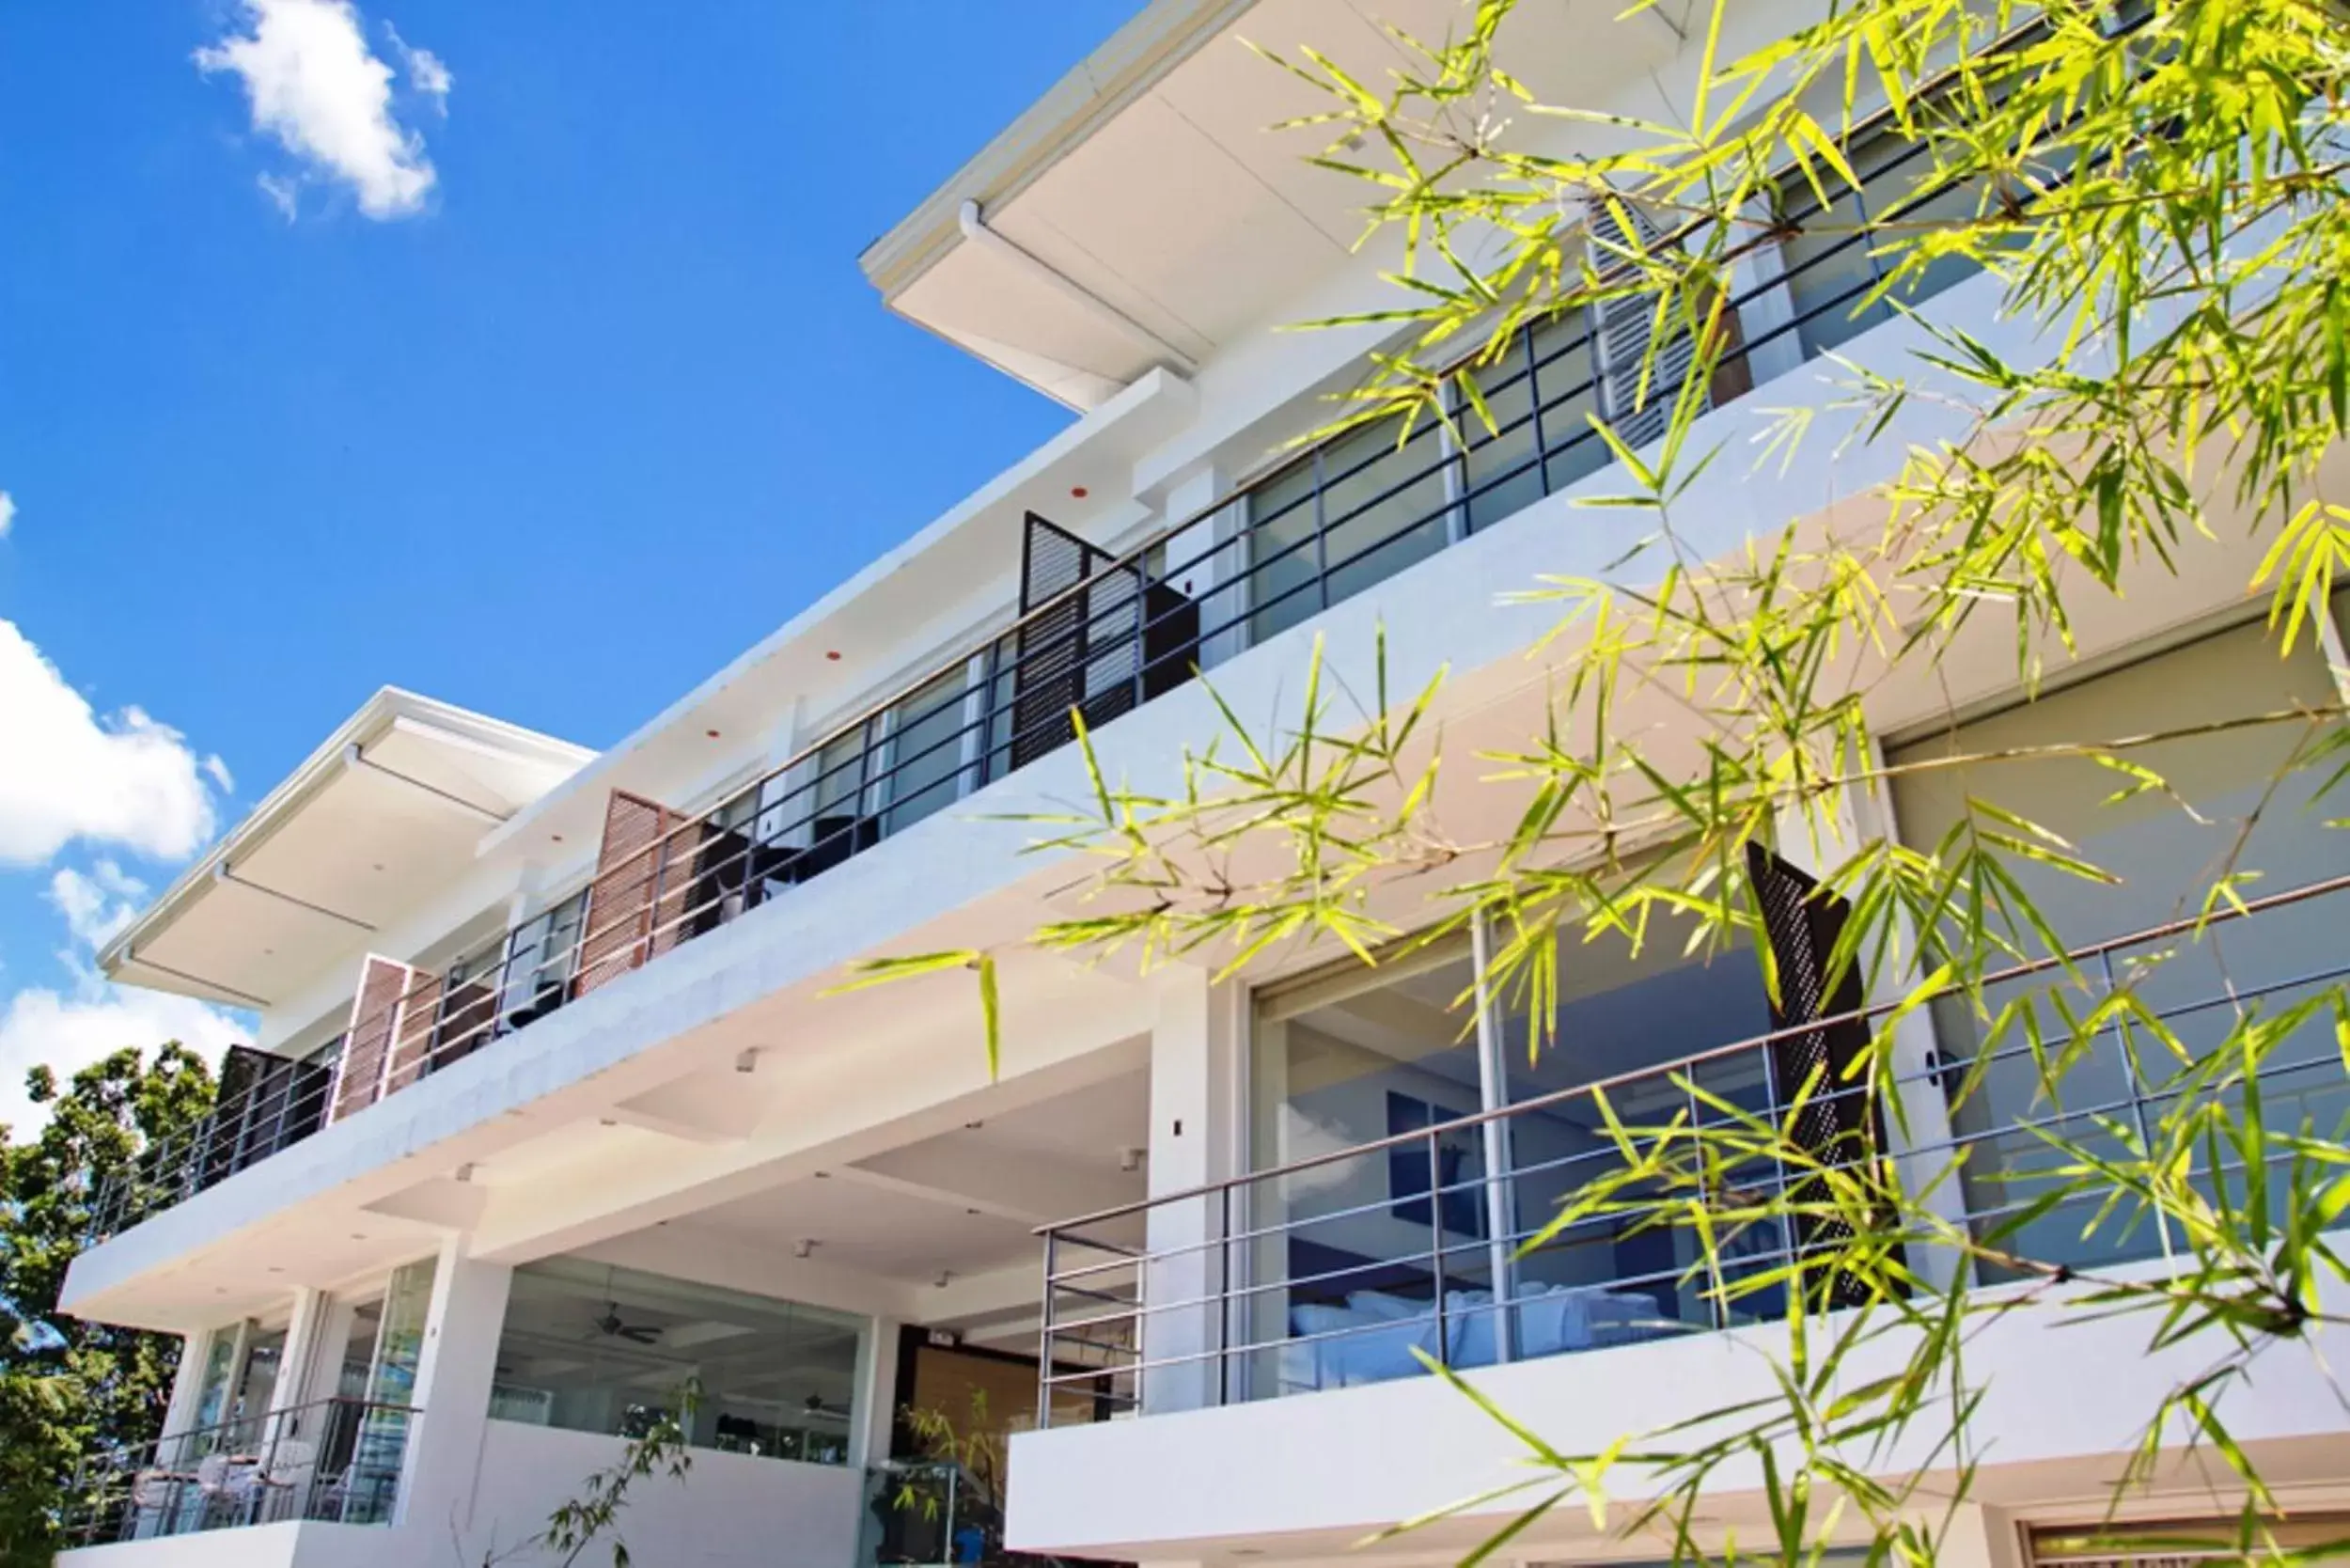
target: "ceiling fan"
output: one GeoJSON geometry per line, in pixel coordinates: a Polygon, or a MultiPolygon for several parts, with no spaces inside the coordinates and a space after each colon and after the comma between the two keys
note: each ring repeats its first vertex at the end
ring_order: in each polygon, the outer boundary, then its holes
{"type": "Polygon", "coordinates": [[[802,1403],[807,1416],[845,1421],[852,1412],[847,1403],[836,1404],[824,1400],[821,1394],[811,1392],[802,1403]]]}
{"type": "Polygon", "coordinates": [[[591,1321],[591,1331],[588,1338],[601,1337],[621,1339],[639,1345],[649,1345],[658,1342],[664,1330],[657,1325],[630,1323],[620,1315],[616,1299],[613,1295],[612,1275],[607,1273],[607,1299],[603,1313],[591,1321]]]}

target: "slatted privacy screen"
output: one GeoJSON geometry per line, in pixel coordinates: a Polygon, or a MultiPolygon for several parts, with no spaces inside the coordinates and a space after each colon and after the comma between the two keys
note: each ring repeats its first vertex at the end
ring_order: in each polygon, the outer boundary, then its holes
{"type": "MultiPolygon", "coordinates": [[[[1841,1018],[1815,1029],[1785,1034],[1769,1047],[1776,1103],[1790,1106],[1810,1087],[1791,1130],[1794,1142],[1823,1162],[1853,1162],[1885,1147],[1869,1083],[1846,1076],[1871,1040],[1867,1023],[1843,1016],[1865,1006],[1856,971],[1849,965],[1831,991],[1827,981],[1828,962],[1848,911],[1842,900],[1822,892],[1816,880],[1757,845],[1749,845],[1748,861],[1778,974],[1778,996],[1773,1009],[1773,1030],[1790,1030],[1824,1019],[1841,1018]]],[[[1794,1240],[1798,1250],[1832,1247],[1851,1239],[1851,1227],[1832,1214],[1801,1217],[1794,1240]]],[[[1869,1296],[1861,1282],[1839,1277],[1832,1293],[1834,1306],[1859,1305],[1869,1296]]]]}
{"type": "Polygon", "coordinates": [[[401,1014],[401,999],[415,980],[414,971],[405,964],[372,954],[366,957],[344,1042],[329,1121],[338,1121],[374,1103],[383,1095],[401,1014]]]}
{"type": "Polygon", "coordinates": [[[619,790],[610,792],[596,876],[591,883],[574,995],[583,996],[671,948],[681,939],[680,919],[687,910],[692,881],[695,835],[670,832],[687,819],[661,804],[619,790]]]}
{"type": "Polygon", "coordinates": [[[420,974],[413,982],[401,1004],[389,1064],[384,1075],[385,1095],[409,1087],[431,1069],[431,1055],[444,983],[439,975],[420,974]]]}

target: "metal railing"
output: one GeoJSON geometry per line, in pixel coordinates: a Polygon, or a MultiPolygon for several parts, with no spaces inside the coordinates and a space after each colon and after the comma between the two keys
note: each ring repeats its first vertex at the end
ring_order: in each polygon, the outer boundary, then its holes
{"type": "MultiPolygon", "coordinates": [[[[2036,1215],[2065,1163],[2040,1134],[2123,1152],[2127,1129],[2143,1144],[2194,1072],[2154,1045],[2126,1012],[2096,1030],[2089,1050],[2059,1083],[2046,1082],[2037,1042],[1995,1038],[1974,1057],[1928,1059],[1885,1079],[1850,1082],[1791,1072],[1809,1047],[1888,1011],[1874,1007],[1797,1025],[1402,1134],[1044,1227],[1039,1424],[1077,1387],[1114,1414],[1253,1400],[1420,1374],[1418,1351],[1460,1369],[1723,1328],[1778,1315],[1785,1300],[1763,1277],[1833,1243],[1810,1214],[1747,1222],[1719,1242],[1720,1290],[1689,1237],[1638,1206],[1586,1216],[1529,1248],[1565,1196],[1626,1168],[1594,1108],[1600,1094],[1632,1130],[1730,1124],[1727,1104],[1809,1140],[1824,1126],[1840,1130],[1806,1152],[1828,1164],[1889,1156],[1924,1202],[1955,1201],[1970,1228],[2014,1222],[1998,1244],[2008,1254],[2080,1268],[2170,1255],[2177,1242],[2169,1226],[2103,1214],[2104,1189],[2072,1196],[2036,1215]],[[1897,1122],[1877,1095],[1889,1090],[1907,1113],[1897,1122]],[[1478,1151],[1499,1147],[1498,1169],[1479,1168],[1478,1151]],[[1152,1230],[1185,1239],[1151,1246],[1152,1230]]],[[[2181,920],[2011,967],[1984,982],[1994,1006],[2023,998],[2074,1020],[2123,987],[2190,1048],[2208,1048],[2244,1016],[2274,1013],[2350,976],[2350,877],[2342,875],[2197,920],[2181,920]],[[2190,972],[2184,956],[2252,920],[2237,961],[2190,972]]],[[[2350,1085],[2326,1014],[2265,1060],[2261,1078],[2267,1125],[2339,1137],[2350,1129],[2350,1085]]],[[[1724,1179],[1753,1200],[1784,1195],[1807,1178],[1760,1155],[1724,1179]]],[[[2233,1167],[2194,1172],[2199,1186],[2244,1192],[2233,1167]]],[[[1943,1026],[1965,1027],[1963,996],[1937,998],[1943,1026]]]]}
{"type": "MultiPolygon", "coordinates": [[[[1608,450],[1589,418],[1632,419],[1639,366],[1606,363],[1609,335],[1544,323],[1524,329],[1515,363],[1480,371],[1480,392],[1498,425],[1424,423],[1399,445],[1385,431],[1341,437],[1167,526],[1021,614],[1008,629],[934,666],[709,809],[661,827],[637,847],[598,867],[568,933],[556,940],[548,912],[501,933],[352,1025],[349,1036],[400,1042],[398,1069],[384,1068],[386,1093],[476,1052],[600,984],[732,920],[1075,739],[1074,713],[1094,729],[1606,465],[1608,450]]],[[[1802,363],[1823,352],[1819,324],[1851,316],[1880,280],[1869,232],[1835,238],[1728,300],[1730,321],[1751,319],[1713,368],[1709,400],[1726,403],[1751,389],[1757,365],[1802,363]]],[[[1914,143],[1859,172],[1864,193],[1897,179],[1927,150],[1914,143]]],[[[1794,183],[1778,222],[1790,237],[1822,212],[1808,185],[1794,183]]],[[[1639,408],[1670,407],[1684,384],[1659,374],[1639,408]]],[[[134,1218],[155,1205],[101,1198],[97,1213],[134,1218]]],[[[164,1168],[132,1180],[140,1192],[180,1192],[164,1168]]],[[[1948,194],[1907,181],[1894,199],[1906,207],[1948,194]]],[[[1946,266],[1928,292],[1957,281],[1946,266]]]]}
{"type": "Polygon", "coordinates": [[[147,1444],[85,1458],[69,1481],[61,1512],[62,1533],[72,1546],[96,1545],[293,1520],[374,1525],[392,1523],[406,1440],[417,1412],[407,1406],[337,1398],[170,1435],[147,1444]]]}
{"type": "Polygon", "coordinates": [[[233,1046],[224,1058],[215,1107],[185,1129],[150,1143],[89,1192],[86,1233],[93,1238],[113,1234],[156,1211],[172,1206],[315,1133],[324,1122],[332,1091],[337,1041],[299,1060],[233,1046]]]}

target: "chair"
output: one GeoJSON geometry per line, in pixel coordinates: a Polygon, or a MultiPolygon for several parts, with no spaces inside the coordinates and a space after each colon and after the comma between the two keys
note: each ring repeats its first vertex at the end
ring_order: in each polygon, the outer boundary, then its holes
{"type": "Polygon", "coordinates": [[[125,1534],[129,1539],[143,1539],[167,1533],[166,1526],[174,1508],[183,1478],[170,1471],[151,1468],[137,1472],[131,1486],[125,1534]]]}
{"type": "Polygon", "coordinates": [[[258,1474],[258,1483],[261,1491],[263,1513],[270,1522],[306,1516],[308,1497],[318,1467],[318,1446],[306,1438],[289,1436],[280,1439],[258,1474]]]}

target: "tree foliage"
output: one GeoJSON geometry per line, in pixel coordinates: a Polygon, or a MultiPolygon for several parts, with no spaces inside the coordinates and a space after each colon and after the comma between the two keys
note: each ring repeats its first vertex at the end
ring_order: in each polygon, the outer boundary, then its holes
{"type": "Polygon", "coordinates": [[[159,1435],[180,1352],[178,1338],[77,1320],[56,1310],[65,1277],[88,1231],[92,1195],[110,1174],[127,1172],[140,1150],[182,1133],[212,1107],[214,1084],[203,1059],[171,1042],[147,1058],[136,1047],[120,1050],[79,1073],[63,1088],[45,1066],[29,1074],[30,1098],[49,1107],[49,1121],[33,1138],[17,1143],[0,1127],[0,1566],[48,1563],[56,1489],[79,1458],[106,1448],[142,1444],[159,1435]]]}
{"type": "MultiPolygon", "coordinates": [[[[1597,306],[1648,317],[1637,394],[1595,423],[1624,480],[1583,504],[1634,510],[1650,531],[1609,567],[1527,585],[1556,610],[1548,725],[1457,784],[1434,730],[1436,691],[1341,701],[1314,665],[1301,707],[1273,734],[1234,719],[1165,794],[1128,790],[1093,763],[1094,799],[1050,842],[1097,856],[1096,910],[1027,935],[1046,950],[1213,961],[1229,976],[1271,949],[1329,944],[1371,963],[1382,942],[1481,928],[1494,984],[1545,1044],[1559,999],[1560,947],[1651,941],[1668,919],[1714,950],[1764,933],[1753,849],[1803,858],[1848,913],[1828,965],[1882,1003],[1846,1078],[1794,1085],[1784,1116],[1762,1117],[1680,1074],[1684,1114],[1634,1125],[1597,1094],[1618,1163],[1571,1194],[1529,1249],[1596,1215],[1687,1238],[1693,1283],[1719,1306],[1778,1304],[1772,1395],[1591,1452],[1559,1450],[1497,1410],[1537,1467],[1496,1546],[1567,1502],[1701,1560],[1721,1551],[1694,1526],[1700,1496],[1757,1465],[1774,1529],[1740,1551],[1796,1568],[1841,1530],[1884,1560],[1931,1563],[1972,1483],[1982,1394],[1967,1351],[1988,1322],[2018,1314],[2141,1321],[2150,1356],[2192,1345],[2200,1370],[2152,1397],[2117,1505],[2179,1444],[2205,1449],[2234,1475],[2243,1556],[2295,1560],[2265,1531],[2278,1505],[2225,1414],[2259,1359],[2306,1351],[2346,1272],[2337,1229],[2350,1203],[2350,1149],[2324,1094],[2276,1100],[2264,1086],[2287,1057],[2339,1082],[2350,1055],[2350,990],[2332,982],[2232,1007],[2221,1028],[2184,1026],[2156,1003],[2163,961],[2193,952],[2230,974],[2214,922],[2295,886],[2302,868],[2254,863],[2252,828],[2288,783],[2338,802],[2350,754],[2342,701],[2253,703],[2242,715],[2145,734],[1967,753],[1954,726],[1944,756],[1888,761],[1876,725],[1891,691],[1942,688],[1959,649],[2001,648],[2026,693],[2079,656],[2083,613],[2195,565],[2222,536],[2260,563],[2243,583],[2280,659],[2329,649],[2336,582],[2350,562],[2350,509],[2328,494],[2350,407],[2350,15],[2328,0],[1848,0],[1802,11],[1717,0],[1689,8],[1695,79],[1671,121],[1539,102],[1507,68],[1513,0],[1482,0],[1447,40],[1393,38],[1408,63],[1388,82],[1363,82],[1318,51],[1277,62],[1323,94],[1324,166],[1361,186],[1371,242],[1400,257],[1393,307],[1318,323],[1387,335],[1325,431],[1447,423],[1471,444],[1499,428],[1480,388],[1529,324],[1597,306]],[[2121,877],[2056,828],[1973,792],[1937,842],[1909,843],[1851,813],[1907,774],[2095,768],[2112,782],[2105,809],[2197,811],[2158,765],[2172,743],[2224,734],[2282,736],[2278,776],[2181,908],[2179,929],[2103,974],[2072,959],[2043,888],[2121,877]],[[1941,1088],[1956,1111],[1981,1101],[1994,1055],[2029,1062],[2042,1108],[2082,1107],[2082,1063],[2119,1045],[2155,1111],[2050,1117],[2016,1134],[2038,1150],[2031,1187],[1990,1217],[1951,1217],[1965,1150],[1923,1179],[1892,1157],[1907,1130],[1895,1039],[1930,1002],[1972,1012],[1984,1043],[1941,1088]],[[1911,317],[1906,358],[1828,363],[1831,404],[1707,422],[1709,386],[1741,348],[1731,312],[1747,261],[1796,236],[1859,246],[1880,278],[1852,307],[1911,317]],[[1819,464],[1863,455],[1873,464],[1872,518],[1794,522],[1729,549],[1702,547],[1688,509],[1716,464],[1819,464]],[[2039,1257],[2029,1236],[2053,1215],[2107,1243],[2162,1231],[2168,1269],[2085,1271],[2039,1257]],[[1964,263],[1996,278],[1999,321],[1958,326],[1909,303],[1931,271],[1964,263]],[[1895,196],[1859,207],[1850,149],[1880,133],[1919,149],[1895,196]],[[1460,788],[1514,791],[1512,830],[1475,841],[1447,834],[1438,804],[1460,788]],[[1808,1102],[1860,1093],[1886,1118],[1831,1150],[1796,1132],[1808,1102]],[[1771,1269],[1731,1267],[1734,1239],[1762,1231],[1815,1238],[1771,1269]],[[1670,410],[1663,437],[1635,449],[1615,427],[1648,404],[1670,410]],[[1619,715],[1661,693],[1674,705],[1670,738],[1619,715]],[[1901,419],[1942,433],[1891,453],[1874,447],[1901,419]]],[[[873,979],[998,961],[977,951],[885,961],[873,979]]]]}

